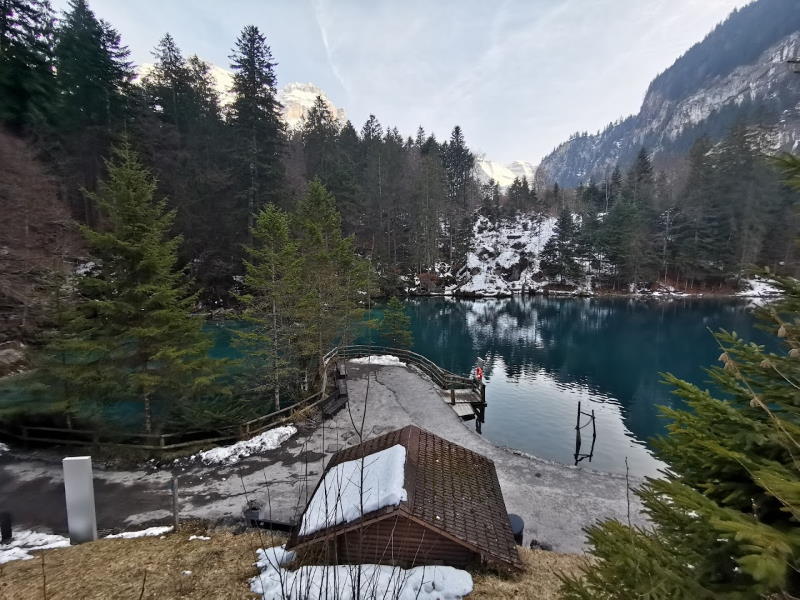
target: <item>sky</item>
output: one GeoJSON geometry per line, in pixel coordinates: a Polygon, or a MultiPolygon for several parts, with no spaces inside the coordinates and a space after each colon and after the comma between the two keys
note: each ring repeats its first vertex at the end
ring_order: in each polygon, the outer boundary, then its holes
{"type": "MultiPolygon", "coordinates": [[[[90,7],[119,31],[136,64],[152,62],[151,51],[166,31],[172,34],[185,56],[195,55],[227,69],[232,46],[243,25],[256,24],[265,35],[278,64],[276,70],[279,86],[295,81],[312,82],[322,88],[336,106],[343,107],[357,129],[373,112],[384,126],[397,126],[404,135],[414,134],[419,124],[443,140],[456,124],[461,126],[469,146],[478,154],[503,163],[518,160],[536,162],[576,131],[595,132],[618,118],[637,112],[650,81],[735,9],[751,0],[440,0],[89,0],[90,7]]],[[[65,9],[68,0],[55,0],[54,8],[65,9]]]]}

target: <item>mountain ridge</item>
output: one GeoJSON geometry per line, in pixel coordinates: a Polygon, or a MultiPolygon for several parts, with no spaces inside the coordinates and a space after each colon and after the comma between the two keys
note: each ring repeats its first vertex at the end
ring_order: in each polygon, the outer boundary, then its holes
{"type": "Polygon", "coordinates": [[[686,153],[694,140],[703,135],[719,140],[733,124],[741,122],[770,128],[775,149],[797,150],[800,144],[800,78],[789,70],[786,60],[800,55],[800,12],[795,0],[761,0],[734,12],[665,70],[651,81],[638,113],[618,120],[596,134],[575,134],[542,159],[537,174],[537,186],[548,186],[554,183],[571,188],[591,178],[603,178],[618,164],[627,166],[642,146],[647,147],[657,164],[663,164],[686,153]]]}

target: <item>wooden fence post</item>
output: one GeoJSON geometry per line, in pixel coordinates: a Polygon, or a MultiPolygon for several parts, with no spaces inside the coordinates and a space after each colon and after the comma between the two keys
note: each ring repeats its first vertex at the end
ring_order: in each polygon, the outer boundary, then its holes
{"type": "Polygon", "coordinates": [[[455,387],[451,386],[453,385],[451,383],[450,392],[450,401],[451,405],[455,405],[456,401],[456,394],[455,387]]]}

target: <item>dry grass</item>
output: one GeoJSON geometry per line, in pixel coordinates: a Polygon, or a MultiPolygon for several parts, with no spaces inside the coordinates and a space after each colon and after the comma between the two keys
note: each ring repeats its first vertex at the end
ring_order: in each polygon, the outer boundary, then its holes
{"type": "MultiPolygon", "coordinates": [[[[249,579],[258,573],[253,565],[261,539],[256,531],[234,536],[228,532],[213,531],[206,533],[202,526],[181,526],[180,532],[160,538],[156,537],[107,540],[43,552],[46,580],[46,597],[43,588],[41,553],[32,560],[11,562],[0,566],[0,599],[5,600],[102,600],[111,599],[172,600],[192,598],[233,600],[258,598],[249,591],[249,579]],[[211,541],[188,540],[193,535],[211,535],[211,541]],[[182,573],[191,570],[191,575],[182,573]]],[[[268,535],[264,534],[264,544],[273,545],[268,535]]]]}
{"type": "Polygon", "coordinates": [[[585,560],[581,555],[563,554],[538,550],[520,549],[520,556],[525,566],[524,572],[512,578],[480,574],[474,576],[474,590],[470,598],[485,600],[554,600],[561,597],[559,593],[560,583],[556,573],[576,573],[585,560]]]}
{"type": "MultiPolygon", "coordinates": [[[[178,533],[165,536],[133,539],[105,540],[73,547],[45,551],[34,559],[0,565],[0,600],[98,600],[115,599],[146,600],[179,600],[192,599],[215,600],[252,600],[258,597],[249,592],[249,579],[258,574],[254,566],[255,550],[262,542],[268,546],[283,543],[279,538],[272,539],[266,533],[250,532],[238,535],[217,531],[206,532],[202,525],[183,525],[178,533]],[[189,541],[189,535],[210,535],[211,541],[189,541]],[[45,578],[42,577],[42,555],[44,555],[45,578]],[[191,575],[184,575],[183,571],[191,571],[191,575]]],[[[526,568],[525,572],[513,578],[487,574],[474,575],[475,588],[470,598],[490,600],[546,600],[559,598],[557,572],[575,572],[584,559],[580,556],[522,549],[520,553],[526,568]]]]}

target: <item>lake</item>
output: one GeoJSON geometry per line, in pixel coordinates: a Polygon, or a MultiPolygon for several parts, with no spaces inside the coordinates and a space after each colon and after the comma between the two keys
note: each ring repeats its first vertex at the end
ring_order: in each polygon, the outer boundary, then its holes
{"type": "MultiPolygon", "coordinates": [[[[660,464],[652,455],[647,440],[665,432],[665,421],[658,415],[657,405],[682,406],[681,400],[670,393],[670,388],[660,383],[659,372],[670,372],[704,387],[711,387],[704,369],[715,363],[720,352],[709,330],[732,329],[746,339],[765,343],[766,335],[755,327],[755,321],[745,301],[701,299],[654,301],[625,298],[560,298],[530,296],[499,299],[418,298],[407,301],[414,337],[413,350],[456,373],[468,374],[478,357],[486,358],[487,408],[482,433],[493,442],[562,463],[574,464],[576,415],[579,401],[585,411],[595,410],[597,435],[593,456],[580,464],[594,469],[624,473],[626,456],[633,475],[655,474],[660,464]]],[[[582,453],[590,453],[591,425],[582,430],[582,453]]]]}

